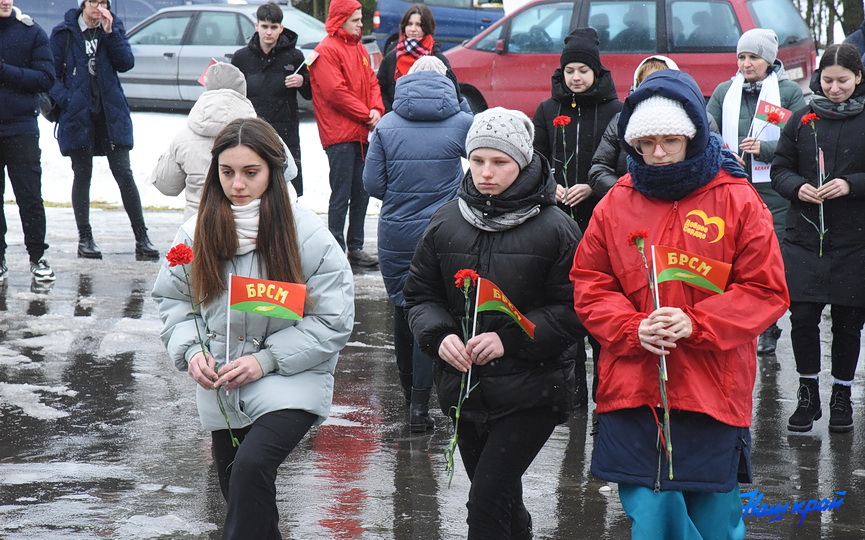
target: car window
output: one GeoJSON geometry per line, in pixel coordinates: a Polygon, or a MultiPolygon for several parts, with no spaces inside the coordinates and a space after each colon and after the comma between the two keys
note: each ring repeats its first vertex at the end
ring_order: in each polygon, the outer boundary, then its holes
{"type": "Polygon", "coordinates": [[[497,41],[501,38],[502,30],[505,26],[503,23],[495,28],[477,42],[472,48],[475,50],[489,52],[495,52],[497,41]]]}
{"type": "Polygon", "coordinates": [[[228,46],[243,45],[245,41],[239,26],[237,15],[233,13],[201,12],[197,20],[189,45],[228,46]]]}
{"type": "Polygon", "coordinates": [[[314,48],[327,34],[324,23],[298,10],[286,11],[286,17],[283,22],[286,27],[298,35],[297,47],[314,48]]]}
{"type": "Polygon", "coordinates": [[[432,6],[441,6],[457,8],[468,9],[472,7],[472,0],[427,0],[425,3],[432,6]]]}
{"type": "Polygon", "coordinates": [[[594,27],[598,34],[601,52],[654,52],[656,45],[656,6],[654,2],[646,2],[638,1],[622,2],[605,0],[591,2],[589,12],[589,26],[594,27]]]}
{"type": "Polygon", "coordinates": [[[240,23],[240,28],[242,36],[243,43],[248,43],[251,38],[256,31],[254,23],[246,17],[240,16],[238,19],[240,23]]]}
{"type": "Polygon", "coordinates": [[[669,26],[668,31],[670,52],[684,51],[695,48],[716,50],[720,52],[734,50],[742,33],[731,4],[721,1],[697,0],[699,1],[686,0],[668,3],[668,16],[669,26]]]}
{"type": "Polygon", "coordinates": [[[560,53],[564,44],[564,38],[569,34],[573,11],[575,3],[571,2],[542,4],[525,10],[512,17],[511,21],[509,42],[507,49],[509,53],[560,53]]]}
{"type": "Polygon", "coordinates": [[[163,17],[158,18],[138,30],[135,34],[130,36],[128,40],[131,45],[180,45],[186,28],[191,18],[191,14],[170,14],[163,17]]]}
{"type": "Polygon", "coordinates": [[[756,27],[774,30],[778,37],[780,46],[811,40],[810,33],[801,16],[792,3],[786,0],[754,0],[746,4],[754,19],[756,27]]]}

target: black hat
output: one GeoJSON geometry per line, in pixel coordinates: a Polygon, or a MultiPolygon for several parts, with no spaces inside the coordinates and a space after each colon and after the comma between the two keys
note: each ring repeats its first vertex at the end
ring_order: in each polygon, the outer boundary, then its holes
{"type": "Polygon", "coordinates": [[[588,27],[586,28],[578,28],[572,31],[564,40],[565,44],[561,56],[560,65],[563,69],[567,64],[575,62],[583,63],[590,67],[596,74],[604,70],[600,60],[599,45],[599,40],[596,32],[594,28],[588,27]]]}

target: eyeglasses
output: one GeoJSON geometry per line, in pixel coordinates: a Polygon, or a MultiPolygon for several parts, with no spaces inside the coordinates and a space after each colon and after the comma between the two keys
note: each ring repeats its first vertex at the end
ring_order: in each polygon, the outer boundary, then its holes
{"type": "Polygon", "coordinates": [[[642,156],[653,154],[658,144],[666,154],[674,154],[680,152],[683,148],[687,141],[687,138],[683,136],[668,136],[658,140],[655,138],[644,138],[634,140],[632,145],[638,154],[642,156]]]}
{"type": "Polygon", "coordinates": [[[96,7],[100,7],[107,8],[109,4],[109,0],[98,1],[100,0],[87,0],[87,3],[92,6],[96,7]]]}

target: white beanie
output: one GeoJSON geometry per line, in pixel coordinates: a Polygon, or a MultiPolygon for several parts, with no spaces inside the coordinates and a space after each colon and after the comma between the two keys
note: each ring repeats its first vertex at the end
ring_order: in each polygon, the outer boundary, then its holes
{"type": "Polygon", "coordinates": [[[245,96],[247,95],[247,83],[244,74],[235,66],[229,63],[218,62],[209,66],[206,71],[205,80],[206,90],[231,89],[245,96]]]}
{"type": "Polygon", "coordinates": [[[754,54],[765,60],[771,66],[776,60],[778,49],[778,39],[775,31],[768,29],[756,28],[747,31],[743,33],[738,42],[737,49],[737,55],[746,52],[754,54]]]}
{"type": "Polygon", "coordinates": [[[661,135],[685,135],[689,140],[693,138],[697,130],[681,103],[675,100],[658,95],[654,95],[638,103],[628,122],[624,138],[627,143],[633,146],[632,142],[636,139],[661,135]]]}
{"type": "Polygon", "coordinates": [[[522,111],[510,110],[500,107],[494,107],[476,115],[466,137],[466,152],[468,157],[477,148],[490,148],[501,151],[515,160],[521,169],[525,168],[531,161],[533,156],[533,145],[534,127],[530,119],[522,111]]]}
{"type": "Polygon", "coordinates": [[[415,61],[408,71],[408,75],[420,71],[434,71],[440,75],[445,76],[447,72],[447,68],[443,62],[437,57],[430,55],[424,55],[415,61]]]}

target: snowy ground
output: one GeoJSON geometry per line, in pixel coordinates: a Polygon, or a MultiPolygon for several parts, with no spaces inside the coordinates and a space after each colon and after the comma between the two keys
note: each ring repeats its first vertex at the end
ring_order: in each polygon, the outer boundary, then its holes
{"type": "MultiPolygon", "coordinates": [[[[132,116],[134,131],[135,146],[131,153],[132,169],[145,207],[158,208],[183,208],[185,199],[183,194],[177,197],[164,196],[151,185],[148,180],[160,155],[164,152],[175,135],[185,124],[186,114],[134,112],[132,116]]],[[[301,120],[300,131],[305,194],[299,201],[319,213],[326,213],[330,190],[328,182],[329,167],[326,155],[321,146],[315,119],[310,114],[301,120]]],[[[65,204],[70,203],[72,176],[70,159],[62,156],[53,134],[54,125],[40,117],[43,181],[42,193],[45,202],[65,204]]],[[[94,159],[94,170],[91,191],[91,200],[121,205],[120,193],[108,167],[107,159],[100,157],[94,159]]],[[[378,214],[381,202],[371,198],[368,210],[368,214],[378,214]]],[[[12,191],[7,185],[4,198],[8,200],[15,200],[12,191]]]]}

